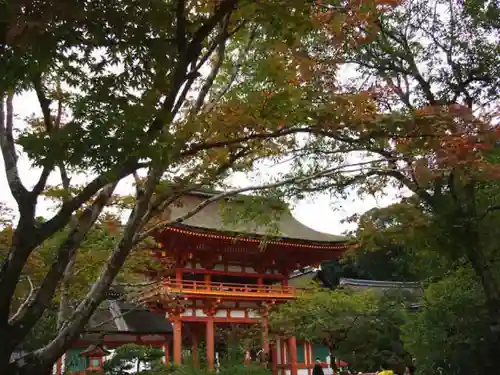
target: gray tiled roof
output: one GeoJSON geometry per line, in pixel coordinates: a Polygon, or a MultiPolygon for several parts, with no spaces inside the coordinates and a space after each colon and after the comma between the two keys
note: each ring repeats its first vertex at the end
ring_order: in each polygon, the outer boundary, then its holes
{"type": "Polygon", "coordinates": [[[345,278],[340,278],[340,285],[352,286],[356,286],[368,288],[370,287],[381,288],[392,288],[415,289],[421,289],[423,285],[419,282],[406,282],[392,281],[370,280],[361,279],[345,278]]]}
{"type": "Polygon", "coordinates": [[[167,318],[162,314],[151,311],[144,307],[127,304],[122,302],[106,301],[101,304],[99,309],[92,316],[85,330],[86,333],[100,333],[123,334],[168,334],[172,332],[172,327],[167,318]],[[112,303],[118,304],[120,316],[114,316],[111,311],[112,303]],[[120,318],[124,322],[125,328],[120,323],[120,318]]]}
{"type": "MultiPolygon", "coordinates": [[[[345,237],[317,231],[312,229],[296,220],[292,215],[288,209],[280,212],[277,208],[274,208],[279,218],[274,225],[259,224],[237,220],[232,223],[228,223],[221,215],[221,202],[214,202],[208,205],[195,215],[182,222],[182,225],[198,228],[214,230],[226,232],[234,232],[244,234],[269,235],[278,230],[276,237],[317,242],[342,242],[347,241],[345,237]]],[[[200,192],[202,193],[195,192],[184,196],[179,202],[181,204],[169,206],[167,215],[172,219],[180,217],[194,209],[202,202],[213,195],[215,193],[200,192]]],[[[232,199],[229,204],[232,205],[243,205],[238,199],[232,199]]],[[[265,202],[267,209],[273,209],[273,205],[271,201],[269,203],[265,202]]]]}
{"type": "Polygon", "coordinates": [[[401,290],[409,292],[413,295],[418,296],[423,296],[423,287],[422,283],[418,282],[404,282],[392,281],[370,280],[357,279],[345,278],[340,278],[339,285],[342,287],[348,287],[356,289],[371,289],[384,291],[395,290],[401,290]]]}

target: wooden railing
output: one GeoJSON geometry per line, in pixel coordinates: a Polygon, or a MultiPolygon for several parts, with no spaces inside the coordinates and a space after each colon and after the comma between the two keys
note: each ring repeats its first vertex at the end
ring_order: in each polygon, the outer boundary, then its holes
{"type": "Polygon", "coordinates": [[[183,280],[179,282],[175,280],[164,280],[151,289],[149,294],[146,290],[142,297],[163,294],[167,294],[178,293],[188,295],[200,295],[223,296],[264,298],[289,299],[296,297],[296,291],[295,287],[278,285],[239,284],[237,283],[222,283],[201,281],[183,280]]]}

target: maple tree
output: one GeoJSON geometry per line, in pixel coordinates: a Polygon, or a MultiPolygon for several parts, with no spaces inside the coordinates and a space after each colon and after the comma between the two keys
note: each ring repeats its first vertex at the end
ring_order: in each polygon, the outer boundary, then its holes
{"type": "MultiPolygon", "coordinates": [[[[301,152],[290,155],[291,167],[287,177],[316,174],[317,178],[282,189],[282,195],[291,197],[318,192],[329,192],[334,196],[341,196],[352,190],[362,194],[381,194],[391,188],[416,199],[422,213],[432,212],[433,225],[438,225],[441,250],[445,247],[458,258],[462,256],[470,263],[480,279],[486,296],[492,335],[500,341],[500,288],[492,262],[498,253],[485,238],[491,236],[492,222],[496,219],[499,206],[495,196],[488,196],[482,192],[491,191],[499,178],[498,147],[498,94],[500,86],[500,60],[497,29],[479,24],[462,1],[402,1],[399,6],[382,12],[369,14],[370,26],[360,25],[354,30],[364,36],[363,42],[343,37],[341,47],[332,32],[331,48],[324,48],[324,40],[311,41],[311,58],[317,60],[317,67],[326,62],[345,62],[352,70],[351,78],[333,85],[324,84],[331,77],[320,69],[314,71],[314,78],[305,83],[312,99],[308,107],[311,131],[301,144],[301,152]]],[[[492,361],[499,356],[491,352],[492,361]]]]}
{"type": "Polygon", "coordinates": [[[426,288],[419,313],[410,315],[402,328],[405,347],[415,359],[418,373],[425,374],[438,372],[444,375],[479,374],[487,373],[491,360],[488,355],[494,344],[489,338],[488,313],[485,308],[484,294],[478,279],[469,267],[462,267],[441,280],[430,285],[426,288]]]}
{"type": "Polygon", "coordinates": [[[443,241],[446,237],[446,228],[442,228],[439,224],[440,220],[414,197],[409,197],[386,207],[372,209],[360,215],[355,215],[349,220],[354,220],[358,223],[358,227],[353,233],[360,244],[360,249],[356,251],[350,251],[345,255],[354,262],[358,261],[362,273],[377,275],[372,279],[403,281],[423,281],[427,282],[441,278],[450,270],[463,262],[463,253],[453,251],[452,246],[443,246],[443,241]],[[379,262],[372,265],[368,262],[372,259],[379,262]],[[363,270],[363,264],[368,264],[369,269],[363,270]],[[383,267],[384,261],[389,263],[390,267],[383,267]],[[367,260],[363,263],[365,256],[367,260]]]}
{"type": "Polygon", "coordinates": [[[300,339],[327,345],[335,358],[345,360],[357,371],[372,371],[388,362],[401,365],[409,361],[408,355],[403,348],[403,343],[401,339],[401,326],[406,318],[405,305],[405,298],[401,295],[389,295],[381,297],[372,291],[353,291],[341,289],[332,290],[321,288],[316,286],[299,296],[296,300],[280,305],[270,313],[269,319],[270,327],[275,334],[293,335],[300,339]]]}
{"type": "MultiPolygon", "coordinates": [[[[0,334],[4,340],[0,352],[0,372],[15,375],[45,373],[68,347],[100,303],[134,247],[156,230],[195,214],[208,204],[229,195],[283,185],[298,179],[284,179],[266,186],[254,186],[215,195],[186,216],[153,221],[183,194],[206,185],[227,189],[226,177],[236,171],[247,171],[263,158],[271,159],[297,148],[297,133],[309,132],[311,111],[305,106],[310,100],[305,82],[314,79],[315,63],[305,52],[314,38],[326,38],[329,31],[340,26],[354,31],[357,19],[366,26],[366,14],[377,11],[381,2],[277,0],[253,1],[247,0],[193,1],[189,0],[53,1],[0,1],[0,143],[8,184],[19,211],[0,270],[0,334]],[[60,304],[59,328],[50,342],[18,360],[11,360],[11,354],[20,347],[57,296],[60,304]],[[83,246],[86,237],[106,241],[101,256],[108,250],[97,273],[80,273],[86,283],[93,279],[92,285],[69,313],[64,307],[75,286],[80,253],[97,254],[96,248],[83,246]],[[132,175],[136,180],[136,195],[123,200],[127,214],[118,232],[111,238],[98,227],[106,210],[117,198],[119,185],[132,175]],[[22,274],[46,248],[45,268],[41,267],[39,283],[20,306],[14,305],[22,274]],[[15,102],[25,93],[35,93],[41,113],[21,123],[16,117],[15,102]],[[40,175],[31,186],[24,183],[18,155],[21,150],[40,175]],[[36,216],[38,202],[49,195],[59,197],[53,216],[42,219],[36,216]],[[339,11],[347,6],[352,8],[347,16],[339,11]]],[[[335,72],[336,65],[322,64],[324,72],[335,72]]],[[[300,176],[300,182],[315,176],[300,176]]],[[[334,83],[332,75],[325,83],[334,83]]]]}

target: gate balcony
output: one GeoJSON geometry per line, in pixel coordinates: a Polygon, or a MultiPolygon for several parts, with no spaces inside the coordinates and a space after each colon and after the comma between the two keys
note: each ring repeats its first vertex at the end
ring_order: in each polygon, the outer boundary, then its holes
{"type": "Polygon", "coordinates": [[[202,298],[207,297],[211,298],[216,297],[228,297],[234,299],[273,300],[288,300],[296,298],[297,289],[292,286],[285,286],[277,284],[272,285],[226,283],[186,280],[179,281],[173,280],[165,280],[155,284],[141,294],[140,300],[144,302],[160,297],[195,297],[202,298]]]}

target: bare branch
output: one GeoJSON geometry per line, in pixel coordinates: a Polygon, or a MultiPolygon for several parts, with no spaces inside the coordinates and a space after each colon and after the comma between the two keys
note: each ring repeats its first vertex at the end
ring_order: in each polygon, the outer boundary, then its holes
{"type": "Polygon", "coordinates": [[[9,324],[10,324],[18,318],[24,311],[27,307],[35,291],[35,289],[34,285],[30,276],[26,276],[29,283],[30,289],[28,295],[25,299],[23,303],[19,306],[18,310],[9,318],[9,324]]]}
{"type": "Polygon", "coordinates": [[[185,7],[185,0],[177,0],[176,13],[176,20],[177,24],[176,31],[176,41],[179,54],[183,54],[186,48],[186,30],[185,7]]]}
{"type": "Polygon", "coordinates": [[[182,157],[190,156],[194,155],[200,151],[223,147],[239,144],[248,141],[261,139],[265,139],[278,138],[287,135],[302,133],[314,133],[313,129],[307,127],[302,128],[284,128],[272,132],[254,133],[243,136],[242,137],[230,138],[223,140],[211,142],[207,142],[197,143],[188,148],[180,153],[181,158],[182,157]]]}
{"type": "MultiPolygon", "coordinates": [[[[183,89],[183,95],[187,94],[188,89],[194,80],[193,75],[187,72],[189,66],[197,60],[201,51],[203,42],[221,20],[229,13],[233,10],[238,0],[225,0],[219,3],[215,11],[195,33],[185,50],[180,53],[178,62],[173,75],[171,88],[164,100],[160,110],[151,124],[148,131],[148,135],[155,134],[163,128],[165,124],[172,120],[175,116],[182,103],[176,99],[180,90],[185,83],[188,86],[183,89]]],[[[178,35],[183,31],[178,29],[178,35]]],[[[200,74],[196,71],[190,73],[200,74]]],[[[182,21],[178,26],[182,26],[182,21]]]]}
{"type": "Polygon", "coordinates": [[[138,310],[138,307],[135,307],[135,308],[128,310],[110,318],[100,322],[98,324],[91,326],[85,330],[90,331],[91,331],[103,326],[108,323],[115,321],[117,318],[126,316],[131,313],[138,310]]]}
{"type": "Polygon", "coordinates": [[[193,110],[194,113],[198,112],[202,106],[207,95],[214,82],[215,79],[221,67],[225,57],[226,45],[226,41],[228,36],[228,32],[229,16],[226,16],[221,27],[220,33],[217,39],[217,43],[219,47],[217,51],[216,59],[212,67],[210,72],[207,77],[198,94],[198,96],[194,105],[193,110]]]}
{"type": "Polygon", "coordinates": [[[68,222],[73,213],[88,201],[101,189],[106,185],[114,181],[118,181],[142,167],[142,165],[136,162],[131,162],[126,164],[116,171],[109,171],[111,172],[101,174],[85,186],[78,195],[64,203],[56,215],[48,221],[42,224],[37,232],[40,237],[40,241],[42,241],[64,227],[68,222]]]}
{"type": "Polygon", "coordinates": [[[230,14],[236,5],[239,0],[225,0],[221,2],[220,1],[214,13],[196,32],[188,48],[187,54],[188,56],[196,54],[196,52],[200,47],[203,41],[216,26],[220,22],[229,14],[230,14]]]}
{"type": "Polygon", "coordinates": [[[45,187],[49,176],[52,171],[52,166],[47,166],[43,167],[42,172],[37,183],[35,185],[30,194],[34,197],[38,197],[45,187]]]}
{"type": "MultiPolygon", "coordinates": [[[[47,99],[43,91],[41,75],[37,74],[33,80],[35,89],[43,114],[46,131],[49,135],[60,128],[62,118],[63,106],[60,83],[58,80],[57,84],[57,92],[59,96],[55,123],[53,123],[50,110],[50,105],[51,101],[47,99]]],[[[54,167],[54,163],[50,163],[44,166],[41,175],[38,181],[31,192],[31,194],[35,200],[43,190],[45,188],[47,180],[54,167]]],[[[68,192],[68,187],[64,189],[68,192]]],[[[63,185],[64,187],[64,180],[63,185]]]]}
{"type": "Polygon", "coordinates": [[[227,85],[217,94],[213,98],[205,110],[206,112],[210,112],[213,108],[220,100],[229,90],[235,81],[239,73],[247,55],[256,37],[257,33],[257,26],[254,26],[250,33],[249,39],[246,45],[238,59],[236,64],[233,68],[231,76],[227,85]]]}
{"type": "Polygon", "coordinates": [[[40,73],[33,76],[33,83],[42,112],[45,126],[47,133],[51,133],[53,129],[53,125],[51,113],[50,108],[51,100],[47,99],[44,90],[42,81],[42,77],[40,73]]]}
{"type": "Polygon", "coordinates": [[[486,210],[479,216],[478,221],[480,221],[484,219],[489,213],[497,211],[500,211],[500,206],[498,205],[489,205],[486,210]]]}
{"type": "MultiPolygon", "coordinates": [[[[200,59],[197,63],[194,69],[194,71],[199,71],[203,65],[207,62],[209,58],[216,49],[219,44],[219,42],[218,37],[214,38],[216,39],[210,46],[205,53],[200,59]]],[[[232,36],[236,33],[247,23],[244,19],[243,21],[238,24],[232,31],[228,33],[228,36],[232,36]]]]}

